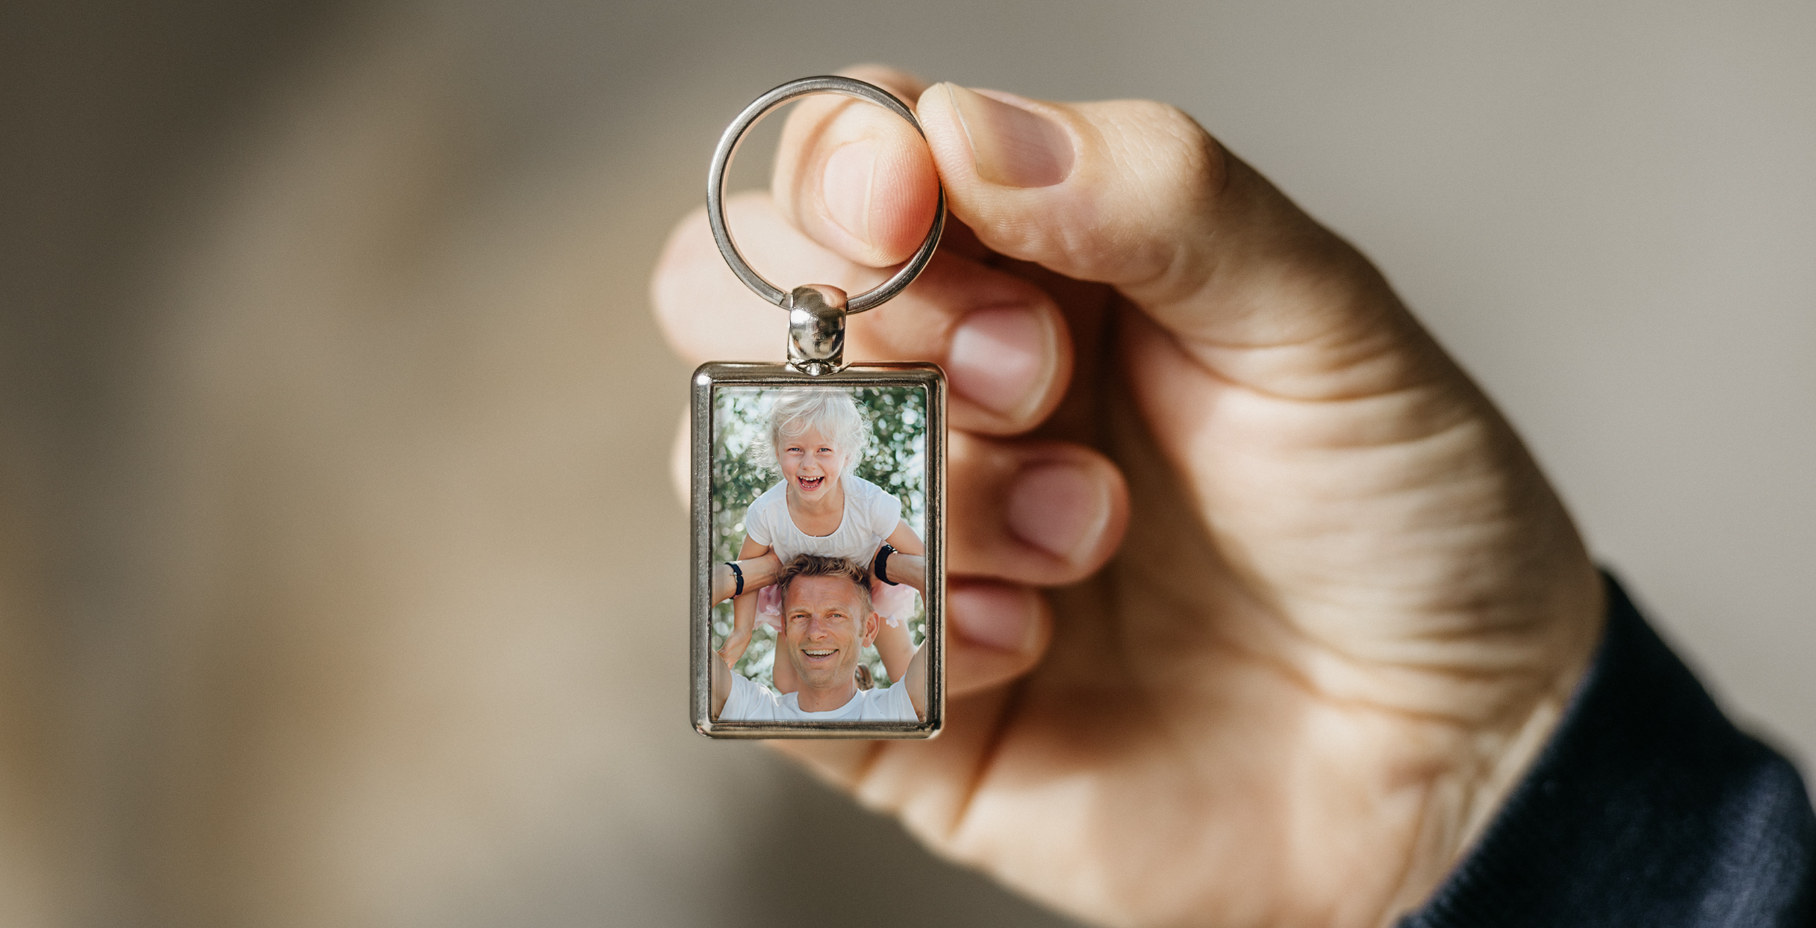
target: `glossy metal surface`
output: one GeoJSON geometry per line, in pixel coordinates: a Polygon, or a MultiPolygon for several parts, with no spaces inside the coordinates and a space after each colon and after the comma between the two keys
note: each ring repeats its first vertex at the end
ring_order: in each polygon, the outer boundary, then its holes
{"type": "Polygon", "coordinates": [[[843,290],[826,285],[807,285],[791,290],[784,307],[789,313],[790,338],[787,363],[796,370],[814,377],[835,372],[844,367],[843,356],[847,299],[843,290]]]}

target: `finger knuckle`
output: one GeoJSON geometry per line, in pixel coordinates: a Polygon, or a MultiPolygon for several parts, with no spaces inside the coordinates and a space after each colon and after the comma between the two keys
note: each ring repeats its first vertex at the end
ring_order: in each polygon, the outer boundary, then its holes
{"type": "Polygon", "coordinates": [[[1135,101],[1123,105],[1118,116],[1120,168],[1127,177],[1121,188],[1130,195],[1121,210],[1133,240],[1144,243],[1134,254],[1125,254],[1121,284],[1142,287],[1155,286],[1168,292],[1191,289],[1204,270],[1196,259],[1205,227],[1219,211],[1229,175],[1230,161],[1224,149],[1196,120],[1176,106],[1152,101],[1135,101]],[[1155,235],[1152,230],[1166,230],[1166,234],[1155,235]]]}
{"type": "Polygon", "coordinates": [[[1140,134],[1147,150],[1144,154],[1165,186],[1199,203],[1213,199],[1223,188],[1227,175],[1227,159],[1224,149],[1197,121],[1182,109],[1166,103],[1143,101],[1136,105],[1135,115],[1143,130],[1140,134]]]}

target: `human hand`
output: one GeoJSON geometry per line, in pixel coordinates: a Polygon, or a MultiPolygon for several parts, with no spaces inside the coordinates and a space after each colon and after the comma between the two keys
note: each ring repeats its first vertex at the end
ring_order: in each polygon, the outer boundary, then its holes
{"type": "MultiPolygon", "coordinates": [[[[774,280],[863,289],[912,252],[932,215],[937,170],[955,221],[927,273],[888,307],[850,320],[847,358],[936,360],[950,374],[948,722],[934,742],[788,743],[783,747],[873,807],[893,812],[928,845],[1073,915],[1105,924],[1378,925],[1418,903],[1439,881],[1549,732],[1599,636],[1602,586],[1562,506],[1506,422],[1402,306],[1375,268],[1174,109],[1144,101],[1059,105],[921,83],[895,71],[856,71],[917,104],[928,141],[875,107],[827,97],[803,102],[786,127],[771,193],[736,199],[730,216],[753,263],[774,280]]],[[[722,265],[699,212],[673,235],[653,283],[658,314],[673,345],[688,360],[777,356],[785,339],[782,314],[755,301],[722,265]]]]}

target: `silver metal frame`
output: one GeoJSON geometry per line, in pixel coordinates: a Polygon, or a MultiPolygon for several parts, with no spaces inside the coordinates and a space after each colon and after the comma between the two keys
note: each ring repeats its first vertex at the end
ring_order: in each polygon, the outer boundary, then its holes
{"type": "Polygon", "coordinates": [[[880,363],[853,365],[835,373],[807,375],[777,364],[715,363],[703,364],[693,375],[691,407],[691,513],[693,584],[690,611],[690,658],[692,670],[692,712],[694,728],[710,738],[796,738],[909,739],[934,737],[942,728],[944,711],[945,587],[945,376],[938,366],[927,363],[880,363]],[[927,563],[925,601],[928,622],[923,647],[929,649],[927,664],[927,719],[917,723],[817,723],[717,721],[710,717],[711,696],[710,661],[716,658],[711,645],[712,516],[711,505],[715,394],[719,387],[773,387],[790,385],[837,386],[916,386],[924,389],[927,403],[925,537],[927,563]]]}
{"type": "MultiPolygon", "coordinates": [[[[747,131],[772,109],[798,97],[819,93],[835,93],[864,100],[883,107],[905,120],[925,137],[920,125],[907,105],[883,88],[857,79],[839,76],[813,76],[790,81],[765,93],[744,109],[723,134],[710,163],[707,195],[709,224],[721,254],[741,281],[766,301],[786,309],[787,292],[779,288],[752,269],[739,252],[726,222],[723,202],[728,167],[747,131]]],[[[940,186],[935,216],[928,234],[917,252],[886,281],[869,291],[848,298],[847,314],[858,314],[886,302],[912,282],[932,258],[941,237],[946,215],[944,185],[940,186]]]]}

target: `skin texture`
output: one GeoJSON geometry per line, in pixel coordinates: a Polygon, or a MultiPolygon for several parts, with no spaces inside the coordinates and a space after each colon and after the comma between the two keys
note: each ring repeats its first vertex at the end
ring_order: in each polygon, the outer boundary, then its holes
{"type": "Polygon", "coordinates": [[[873,641],[878,623],[875,613],[862,608],[859,593],[848,581],[830,577],[800,577],[789,587],[784,608],[785,634],[789,643],[788,656],[799,682],[798,698],[804,711],[828,711],[845,705],[856,692],[853,675],[861,650],[873,641]]]}
{"type": "MultiPolygon", "coordinates": [[[[1105,925],[1382,926],[1429,895],[1548,735],[1600,634],[1602,586],[1565,510],[1510,427],[1355,249],[1315,222],[1181,112],[1143,100],[1062,105],[933,85],[882,68],[856,72],[917,103],[927,142],[873,108],[814,98],[786,126],[772,192],[738,199],[730,215],[755,264],[777,280],[863,288],[916,246],[942,181],[954,221],[931,268],[895,302],[851,321],[847,358],[935,360],[951,375],[949,723],[942,737],[927,743],[787,743],[778,746],[872,807],[893,813],[929,846],[1078,918],[1105,925]],[[856,140],[878,161],[867,190],[833,157],[856,140]]],[[[652,286],[659,317],[675,349],[688,360],[779,355],[783,330],[723,267],[696,212],[673,234],[652,286]]]]}
{"type": "MultiPolygon", "coordinates": [[[[736,562],[743,575],[743,587],[748,590],[760,589],[774,582],[781,571],[780,561],[772,554],[765,554],[756,558],[745,559],[736,562]]],[[[719,564],[714,567],[712,592],[713,602],[717,603],[732,597],[738,588],[737,577],[727,564],[719,564]]]]}
{"type": "Polygon", "coordinates": [[[790,515],[804,532],[811,535],[826,535],[836,531],[842,521],[845,499],[841,477],[851,464],[851,453],[835,446],[815,429],[808,429],[801,435],[789,440],[778,450],[777,459],[785,483],[790,515]]]}

